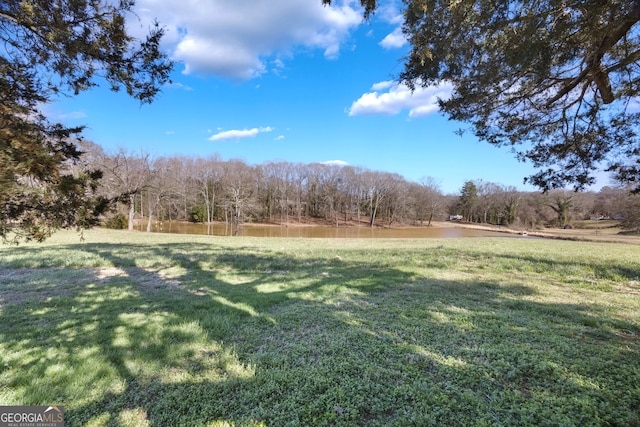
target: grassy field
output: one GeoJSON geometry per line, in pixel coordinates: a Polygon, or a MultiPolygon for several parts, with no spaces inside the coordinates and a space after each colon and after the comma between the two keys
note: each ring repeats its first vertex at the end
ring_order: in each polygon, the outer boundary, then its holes
{"type": "Polygon", "coordinates": [[[640,426],[640,245],[559,241],[527,238],[491,238],[400,240],[233,238],[132,233],[98,230],[87,232],[83,243],[75,233],[60,233],[43,245],[0,246],[0,405],[64,405],[67,426],[429,426],[640,426]]]}

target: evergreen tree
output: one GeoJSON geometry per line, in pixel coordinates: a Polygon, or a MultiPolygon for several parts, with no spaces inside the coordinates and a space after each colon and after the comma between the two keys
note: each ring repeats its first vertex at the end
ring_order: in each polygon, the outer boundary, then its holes
{"type": "MultiPolygon", "coordinates": [[[[640,0],[548,0],[536,1],[514,0],[503,1],[475,0],[405,0],[403,31],[412,48],[405,58],[405,68],[398,78],[412,88],[450,81],[454,89],[451,98],[439,101],[441,109],[452,119],[469,123],[477,137],[492,144],[513,148],[519,159],[531,162],[540,171],[526,179],[545,190],[572,185],[579,190],[595,182],[594,174],[603,165],[620,181],[633,184],[640,192],[640,113],[637,107],[637,98],[640,93],[640,0]]],[[[377,0],[361,0],[366,17],[377,8],[377,0]]]]}
{"type": "Polygon", "coordinates": [[[478,192],[477,187],[473,181],[466,181],[461,190],[461,194],[459,197],[457,206],[466,221],[472,222],[476,219],[474,217],[475,211],[475,207],[478,196],[478,192]]]}
{"type": "Polygon", "coordinates": [[[134,1],[50,0],[11,0],[0,3],[0,133],[0,236],[3,241],[35,240],[42,241],[58,228],[76,227],[85,228],[96,224],[98,217],[108,206],[108,201],[95,195],[101,173],[94,170],[76,170],[81,153],[76,143],[83,127],[71,128],[49,121],[41,112],[40,107],[60,95],[76,94],[96,85],[96,76],[102,77],[115,92],[122,89],[143,103],[151,102],[168,77],[173,64],[158,49],[163,30],[156,24],[144,41],[137,41],[126,32],[125,16],[132,11],[134,1]]]}

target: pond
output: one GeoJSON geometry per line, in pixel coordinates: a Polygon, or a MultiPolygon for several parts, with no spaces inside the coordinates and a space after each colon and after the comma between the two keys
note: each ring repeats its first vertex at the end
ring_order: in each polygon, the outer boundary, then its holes
{"type": "MultiPolygon", "coordinates": [[[[251,224],[245,224],[240,228],[239,235],[257,237],[289,237],[312,238],[448,238],[471,237],[505,237],[514,235],[494,231],[452,227],[414,227],[385,229],[379,228],[355,227],[301,226],[287,226],[251,224]]],[[[224,236],[234,235],[232,226],[219,223],[212,224],[180,222],[156,222],[152,227],[152,232],[158,232],[182,234],[194,234],[224,236]]],[[[137,230],[146,231],[146,223],[138,225],[137,230]]]]}

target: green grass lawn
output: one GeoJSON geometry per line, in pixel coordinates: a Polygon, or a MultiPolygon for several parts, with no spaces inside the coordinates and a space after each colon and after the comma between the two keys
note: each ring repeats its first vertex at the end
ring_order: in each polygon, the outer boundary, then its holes
{"type": "Polygon", "coordinates": [[[506,238],[391,240],[246,238],[169,235],[92,230],[81,243],[75,233],[61,232],[43,245],[0,246],[0,405],[64,405],[67,426],[428,426],[561,426],[640,425],[640,245],[506,238]]]}

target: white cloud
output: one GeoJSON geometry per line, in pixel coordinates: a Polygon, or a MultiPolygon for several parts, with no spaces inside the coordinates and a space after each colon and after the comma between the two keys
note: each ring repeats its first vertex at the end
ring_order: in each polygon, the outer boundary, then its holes
{"type": "Polygon", "coordinates": [[[362,13],[351,0],[338,0],[330,7],[324,7],[320,1],[280,0],[260,0],[248,1],[226,0],[138,0],[136,9],[144,25],[156,18],[168,30],[163,46],[170,51],[174,59],[184,64],[184,72],[219,76],[241,80],[251,79],[268,71],[267,64],[275,58],[290,56],[293,50],[300,47],[323,50],[326,58],[333,59],[339,55],[341,45],[348,38],[350,31],[362,23],[362,13]]]}
{"type": "Polygon", "coordinates": [[[399,6],[396,1],[391,0],[385,4],[380,6],[379,11],[379,15],[382,21],[386,22],[397,27],[383,39],[383,40],[378,44],[386,50],[403,47],[408,41],[402,31],[402,25],[404,21],[404,17],[403,13],[399,12],[399,6]]]}
{"type": "Polygon", "coordinates": [[[214,141],[235,140],[247,138],[252,138],[260,133],[267,132],[271,132],[273,129],[270,127],[263,127],[259,128],[256,128],[240,130],[236,130],[220,131],[219,133],[215,134],[209,138],[210,141],[214,141]]]}
{"type": "Polygon", "coordinates": [[[441,83],[438,85],[424,87],[417,85],[413,93],[409,87],[404,84],[385,82],[380,82],[372,86],[373,91],[363,94],[357,101],[353,102],[348,112],[350,116],[361,115],[396,115],[405,110],[409,110],[409,117],[415,118],[431,114],[438,111],[437,99],[446,99],[450,97],[452,86],[448,83],[441,83]],[[386,89],[389,90],[385,92],[380,92],[386,89]]]}
{"type": "Polygon", "coordinates": [[[281,135],[277,136],[275,139],[274,137],[274,141],[279,141],[285,139],[285,136],[284,135],[281,135]]]}
{"type": "Polygon", "coordinates": [[[401,8],[396,1],[390,1],[380,6],[378,13],[382,20],[388,23],[396,25],[401,25],[404,21],[404,17],[403,13],[398,10],[401,8]]]}
{"type": "Polygon", "coordinates": [[[408,42],[400,27],[398,27],[391,33],[386,36],[379,44],[381,46],[385,49],[390,50],[388,49],[399,48],[403,46],[408,42]]]}
{"type": "Polygon", "coordinates": [[[640,97],[634,97],[632,98],[631,98],[626,110],[627,113],[635,113],[640,112],[640,97]]]}
{"type": "Polygon", "coordinates": [[[187,85],[177,82],[171,82],[166,84],[167,87],[175,89],[182,89],[186,91],[193,91],[193,88],[187,85]]]}
{"type": "Polygon", "coordinates": [[[64,121],[69,120],[74,120],[83,119],[87,117],[86,113],[81,111],[73,111],[75,112],[63,113],[57,115],[58,120],[64,121]]]}
{"type": "Polygon", "coordinates": [[[328,160],[330,161],[319,162],[322,164],[326,165],[343,166],[347,166],[348,164],[348,163],[342,160],[328,160]]]}
{"type": "Polygon", "coordinates": [[[384,81],[373,84],[371,89],[374,91],[381,91],[392,87],[398,84],[394,81],[390,80],[388,81],[384,81]]]}

